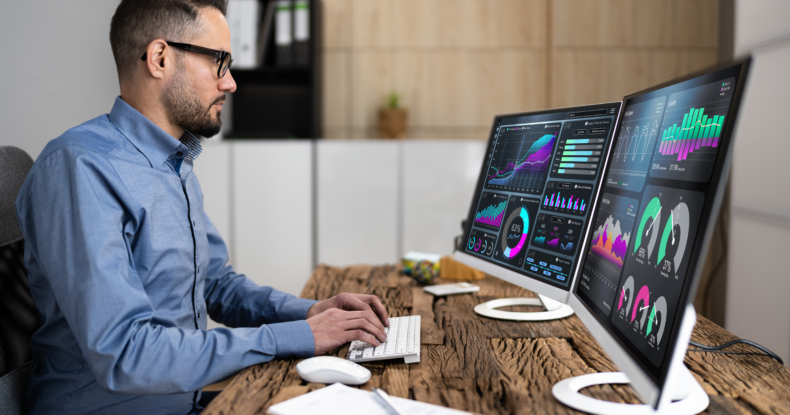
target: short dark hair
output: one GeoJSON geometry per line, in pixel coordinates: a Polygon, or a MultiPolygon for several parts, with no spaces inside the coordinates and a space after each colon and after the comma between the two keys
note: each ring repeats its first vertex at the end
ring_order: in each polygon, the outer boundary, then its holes
{"type": "Polygon", "coordinates": [[[156,39],[162,39],[186,43],[206,29],[196,23],[201,9],[207,7],[215,8],[225,15],[227,10],[227,0],[121,0],[111,21],[110,32],[110,42],[118,73],[119,80],[133,73],[133,70],[149,43],[156,39]]]}

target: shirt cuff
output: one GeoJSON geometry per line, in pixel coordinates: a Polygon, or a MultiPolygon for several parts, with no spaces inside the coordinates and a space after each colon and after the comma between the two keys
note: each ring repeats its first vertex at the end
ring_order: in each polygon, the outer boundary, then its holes
{"type": "Polygon", "coordinates": [[[286,302],[280,310],[278,310],[278,320],[283,321],[287,321],[306,320],[309,309],[319,301],[300,298],[293,298],[286,302]]]}
{"type": "Polygon", "coordinates": [[[276,350],[275,359],[312,357],[315,352],[315,341],[310,326],[305,320],[270,324],[266,326],[270,329],[274,337],[276,345],[276,350]]]}

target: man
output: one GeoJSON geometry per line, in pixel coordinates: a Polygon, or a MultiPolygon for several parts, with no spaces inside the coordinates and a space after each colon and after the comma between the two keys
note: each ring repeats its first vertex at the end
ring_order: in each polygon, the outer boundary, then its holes
{"type": "Polygon", "coordinates": [[[25,258],[32,293],[43,325],[31,338],[35,365],[27,391],[27,407],[31,414],[113,413],[118,414],[179,414],[199,412],[200,389],[228,377],[245,367],[278,358],[314,356],[356,339],[375,344],[385,340],[386,311],[376,296],[345,294],[320,302],[297,298],[268,287],[259,287],[227,265],[227,248],[203,208],[203,194],[191,167],[202,149],[194,134],[209,137],[219,132],[222,105],[236,87],[230,72],[230,34],[225,18],[225,0],[122,0],[111,22],[110,40],[119,75],[121,93],[110,112],[72,129],[48,144],[34,165],[19,194],[16,207],[26,241],[25,258]],[[235,329],[205,330],[208,316],[235,329]]]}

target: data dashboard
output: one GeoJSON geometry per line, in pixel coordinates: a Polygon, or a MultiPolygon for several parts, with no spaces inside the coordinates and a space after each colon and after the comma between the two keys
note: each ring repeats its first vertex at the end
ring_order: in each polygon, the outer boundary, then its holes
{"type": "Polygon", "coordinates": [[[604,159],[620,109],[620,102],[590,106],[502,116],[496,117],[469,218],[470,223],[464,248],[465,252],[511,269],[521,274],[568,290],[579,253],[604,159]]]}

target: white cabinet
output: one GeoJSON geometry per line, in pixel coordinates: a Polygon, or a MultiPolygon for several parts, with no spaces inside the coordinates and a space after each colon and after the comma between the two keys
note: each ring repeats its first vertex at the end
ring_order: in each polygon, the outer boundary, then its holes
{"type": "Polygon", "coordinates": [[[231,232],[231,220],[230,209],[232,205],[230,185],[230,167],[229,160],[231,146],[226,142],[219,140],[204,140],[202,144],[204,150],[194,162],[194,172],[197,176],[204,196],[204,209],[224,240],[230,253],[232,264],[233,254],[231,232]]]}
{"type": "Polygon", "coordinates": [[[317,252],[318,262],[333,265],[347,265],[359,263],[375,264],[392,263],[398,260],[398,159],[399,143],[374,141],[323,141],[318,143],[317,162],[317,252]]]}
{"type": "Polygon", "coordinates": [[[466,218],[478,178],[485,150],[486,142],[480,141],[450,141],[446,140],[428,141],[404,141],[403,162],[404,187],[403,192],[403,245],[400,252],[416,251],[441,254],[452,254],[454,237],[462,233],[461,222],[466,218]]]}
{"type": "Polygon", "coordinates": [[[235,259],[234,266],[237,272],[245,274],[258,284],[271,286],[279,290],[298,295],[311,274],[313,269],[312,248],[313,227],[312,204],[312,143],[308,141],[237,141],[232,144],[231,169],[231,183],[235,197],[232,205],[235,259]]]}

